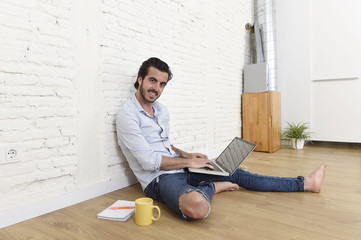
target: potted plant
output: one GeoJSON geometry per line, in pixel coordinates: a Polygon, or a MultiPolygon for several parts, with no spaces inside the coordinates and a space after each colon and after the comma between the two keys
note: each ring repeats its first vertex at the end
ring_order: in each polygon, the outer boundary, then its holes
{"type": "Polygon", "coordinates": [[[284,129],[283,134],[283,139],[289,139],[291,142],[291,147],[295,149],[303,149],[304,144],[305,140],[309,140],[311,136],[311,132],[309,132],[310,128],[308,123],[303,123],[301,122],[297,124],[293,123],[285,122],[289,125],[284,129]]]}

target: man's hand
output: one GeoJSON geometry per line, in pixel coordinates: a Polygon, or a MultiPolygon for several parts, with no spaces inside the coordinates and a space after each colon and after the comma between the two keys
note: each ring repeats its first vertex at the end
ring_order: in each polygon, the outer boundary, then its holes
{"type": "Polygon", "coordinates": [[[208,168],[213,169],[213,166],[211,161],[204,155],[203,154],[201,155],[206,157],[198,157],[189,159],[189,167],[194,168],[208,168]]]}
{"type": "Polygon", "coordinates": [[[207,155],[200,153],[188,153],[190,154],[186,157],[189,158],[200,158],[207,159],[208,161],[208,159],[207,155]]]}
{"type": "Polygon", "coordinates": [[[187,153],[186,158],[190,160],[190,167],[193,168],[208,168],[213,169],[213,166],[211,161],[209,160],[207,155],[200,153],[187,153]]]}
{"type": "Polygon", "coordinates": [[[200,153],[189,153],[181,150],[171,145],[173,151],[177,152],[179,154],[179,158],[172,158],[164,156],[162,156],[162,160],[160,168],[162,170],[169,170],[180,169],[188,167],[195,168],[204,168],[204,167],[213,169],[212,162],[208,159],[207,155],[200,153]]]}
{"type": "Polygon", "coordinates": [[[171,148],[174,149],[172,150],[178,153],[180,158],[192,159],[193,158],[201,158],[205,159],[209,160],[208,159],[207,155],[200,153],[189,153],[184,151],[177,148],[172,145],[171,144],[171,148]]]}
{"type": "Polygon", "coordinates": [[[212,163],[211,162],[207,157],[206,155],[200,154],[195,154],[193,158],[174,158],[163,156],[162,157],[162,161],[160,167],[161,170],[171,170],[180,169],[188,167],[195,168],[208,168],[213,169],[212,163]]]}

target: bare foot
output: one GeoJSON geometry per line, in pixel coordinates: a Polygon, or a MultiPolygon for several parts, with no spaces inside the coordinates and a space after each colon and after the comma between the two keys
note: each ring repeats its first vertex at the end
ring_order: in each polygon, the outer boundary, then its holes
{"type": "Polygon", "coordinates": [[[236,184],[229,182],[214,182],[215,188],[215,194],[220,192],[227,191],[233,191],[239,189],[239,186],[236,184]]]}
{"type": "Polygon", "coordinates": [[[325,172],[326,164],[324,161],[324,163],[309,175],[306,178],[305,176],[304,184],[304,188],[307,192],[308,191],[316,193],[320,192],[322,183],[325,176],[325,172]]]}

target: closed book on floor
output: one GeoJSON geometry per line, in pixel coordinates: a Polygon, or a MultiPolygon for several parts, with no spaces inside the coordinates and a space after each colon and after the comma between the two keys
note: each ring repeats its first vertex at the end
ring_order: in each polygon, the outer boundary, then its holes
{"type": "Polygon", "coordinates": [[[103,211],[98,214],[97,213],[97,218],[109,220],[118,221],[125,221],[129,219],[135,212],[135,202],[133,201],[117,200],[116,202],[103,211]]]}

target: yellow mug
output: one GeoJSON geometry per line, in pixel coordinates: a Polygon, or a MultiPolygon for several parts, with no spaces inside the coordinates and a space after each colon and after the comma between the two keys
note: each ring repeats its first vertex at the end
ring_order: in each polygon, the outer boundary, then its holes
{"type": "Polygon", "coordinates": [[[153,221],[157,221],[160,217],[161,213],[159,207],[157,206],[153,206],[153,199],[149,198],[139,198],[135,200],[135,223],[138,225],[142,226],[146,226],[152,224],[153,221]],[[157,209],[158,213],[158,217],[154,219],[153,212],[153,208],[157,209]]]}

